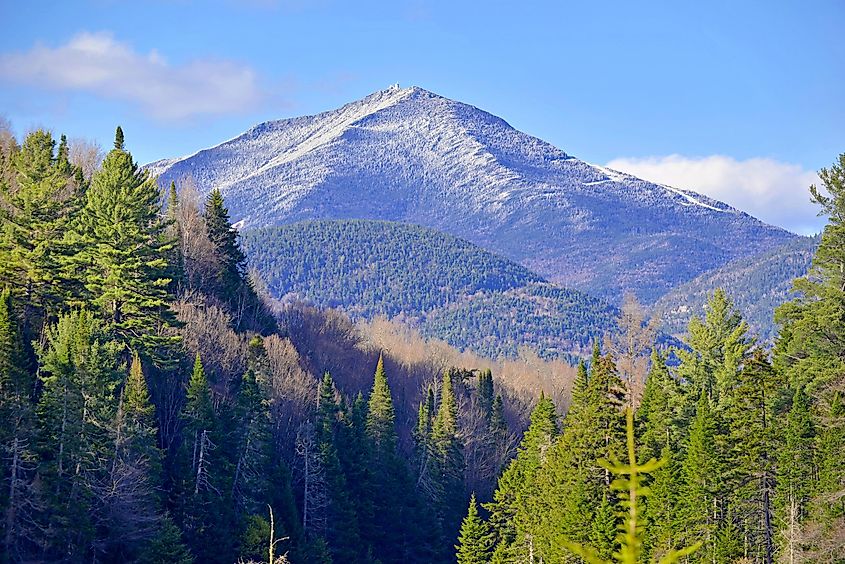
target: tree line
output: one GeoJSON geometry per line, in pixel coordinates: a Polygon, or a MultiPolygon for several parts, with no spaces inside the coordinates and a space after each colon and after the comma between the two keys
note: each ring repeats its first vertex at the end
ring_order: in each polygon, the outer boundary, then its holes
{"type": "Polygon", "coordinates": [[[463,522],[457,550],[457,562],[538,562],[673,561],[682,557],[686,562],[845,562],[845,356],[845,154],[831,168],[820,171],[824,191],[811,187],[812,197],[829,219],[808,275],[794,282],[796,297],[776,310],[780,331],[772,351],[758,342],[724,290],[712,293],[703,317],[690,320],[686,345],[667,354],[653,349],[647,381],[641,395],[621,375],[614,356],[595,348],[589,367],[581,363],[570,407],[562,420],[550,399],[540,397],[515,457],[502,474],[492,500],[479,506],[473,496],[463,522]],[[627,459],[625,412],[632,413],[631,431],[635,430],[637,459],[630,461],[651,470],[643,479],[634,537],[628,537],[632,495],[616,481],[609,462],[627,459]]]}

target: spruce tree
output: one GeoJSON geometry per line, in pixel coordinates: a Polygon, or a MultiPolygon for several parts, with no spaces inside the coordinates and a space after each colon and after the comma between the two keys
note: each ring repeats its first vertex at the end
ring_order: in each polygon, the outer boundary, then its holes
{"type": "Polygon", "coordinates": [[[786,419],[786,425],[781,435],[777,463],[777,482],[775,503],[780,527],[778,542],[781,551],[790,561],[794,561],[801,550],[802,542],[802,526],[809,514],[810,504],[815,486],[816,459],[815,446],[816,434],[810,412],[810,400],[805,391],[804,387],[800,385],[793,393],[786,419]]]}
{"type": "Polygon", "coordinates": [[[369,462],[372,468],[372,480],[368,494],[373,501],[373,521],[366,526],[365,535],[376,554],[384,561],[400,562],[404,553],[403,543],[405,531],[397,530],[397,524],[401,522],[402,508],[407,491],[403,491],[404,469],[397,454],[397,435],[395,425],[395,412],[385,369],[383,355],[379,355],[373,384],[368,401],[366,429],[370,455],[369,462]]]}
{"type": "Polygon", "coordinates": [[[608,356],[596,356],[592,364],[587,385],[580,397],[580,401],[573,403],[565,419],[561,438],[549,451],[547,462],[537,476],[537,495],[524,511],[528,529],[532,535],[535,550],[545,559],[564,558],[563,542],[589,542],[589,529],[582,524],[593,520],[612,478],[611,473],[599,464],[597,460],[619,458],[624,444],[624,425],[621,411],[625,398],[625,392],[612,358],[608,356]]]}
{"type": "Polygon", "coordinates": [[[716,426],[706,389],[702,388],[699,394],[695,415],[690,427],[686,455],[682,465],[682,485],[678,515],[682,541],[687,542],[704,541],[706,549],[698,553],[697,558],[702,561],[707,561],[714,542],[718,523],[713,509],[718,505],[719,477],[722,471],[716,444],[716,426]]]}
{"type": "Polygon", "coordinates": [[[104,551],[108,559],[115,560],[136,559],[158,531],[161,501],[159,491],[162,484],[161,467],[162,454],[156,443],[156,419],[138,352],[133,352],[129,372],[124,385],[114,424],[114,456],[108,476],[108,495],[105,505],[107,519],[104,551]]]}
{"type": "Polygon", "coordinates": [[[325,533],[325,539],[334,560],[341,561],[354,561],[364,554],[360,541],[357,517],[350,497],[346,478],[339,459],[336,443],[342,410],[337,401],[337,393],[331,376],[327,371],[318,386],[317,438],[328,498],[325,533]]]}
{"type": "Polygon", "coordinates": [[[464,469],[463,446],[459,437],[458,422],[458,408],[453,386],[453,376],[451,371],[445,371],[441,382],[439,406],[432,425],[431,440],[434,455],[433,459],[435,479],[437,484],[435,503],[445,532],[449,534],[458,526],[463,509],[458,505],[464,495],[463,481],[464,469]]]}
{"type": "Polygon", "coordinates": [[[183,429],[180,456],[180,472],[175,516],[185,533],[188,545],[196,558],[217,560],[226,556],[226,547],[213,539],[224,530],[230,512],[225,509],[222,494],[227,491],[221,479],[226,475],[222,447],[222,439],[212,400],[212,393],[199,355],[197,353],[186,393],[186,402],[182,413],[183,429]]]}
{"type": "Polygon", "coordinates": [[[458,543],[455,547],[457,551],[456,555],[458,564],[484,564],[490,562],[492,546],[492,538],[487,524],[479,515],[475,495],[473,494],[470,499],[468,510],[460,528],[458,543]]]}
{"type": "Polygon", "coordinates": [[[524,541],[524,537],[518,534],[518,529],[523,529],[526,525],[518,523],[518,515],[526,510],[526,506],[537,493],[535,483],[536,475],[547,456],[548,452],[559,432],[556,409],[553,402],[541,392],[540,398],[531,413],[530,424],[518,448],[516,457],[512,460],[500,478],[493,497],[493,501],[485,505],[490,513],[490,520],[496,543],[496,551],[502,559],[517,550],[524,541]]]}

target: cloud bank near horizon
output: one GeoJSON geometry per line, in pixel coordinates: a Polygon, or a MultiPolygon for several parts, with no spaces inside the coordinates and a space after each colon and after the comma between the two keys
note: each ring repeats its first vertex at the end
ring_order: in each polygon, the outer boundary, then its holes
{"type": "Polygon", "coordinates": [[[826,220],[817,216],[818,206],[810,202],[809,185],[820,183],[816,172],[807,170],[799,165],[766,158],[755,158],[739,160],[723,155],[692,157],[675,154],[666,156],[628,157],[614,159],[607,163],[608,167],[654,182],[699,192],[746,212],[768,223],[780,226],[796,233],[807,235],[820,232],[826,220]]]}

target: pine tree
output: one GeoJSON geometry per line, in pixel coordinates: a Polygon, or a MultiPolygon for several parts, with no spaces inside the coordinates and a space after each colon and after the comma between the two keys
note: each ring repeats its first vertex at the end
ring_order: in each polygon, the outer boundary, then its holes
{"type": "Polygon", "coordinates": [[[228,210],[225,206],[222,194],[216,188],[207,197],[204,214],[207,235],[214,249],[217,268],[215,274],[216,294],[227,306],[234,319],[236,328],[248,328],[259,331],[266,331],[275,328],[275,323],[264,307],[248,277],[246,257],[240,247],[237,230],[231,224],[228,210]]]}
{"type": "Polygon", "coordinates": [[[464,469],[463,446],[459,437],[458,422],[458,408],[453,386],[453,376],[451,371],[445,371],[441,382],[439,406],[432,425],[431,440],[433,451],[434,478],[437,483],[435,502],[444,530],[448,534],[458,526],[463,510],[458,504],[464,495],[463,481],[464,469]]]}
{"type": "Polygon", "coordinates": [[[743,361],[747,356],[751,346],[747,325],[723,289],[718,288],[710,297],[705,307],[705,316],[703,320],[694,316],[688,327],[688,343],[693,351],[678,351],[682,362],[680,376],[697,388],[705,388],[718,407],[724,404],[726,392],[733,387],[743,361]]]}
{"type": "Polygon", "coordinates": [[[742,523],[735,524],[745,539],[744,553],[753,555],[755,559],[770,563],[774,558],[774,541],[773,500],[775,482],[776,440],[773,425],[775,405],[781,389],[780,383],[764,351],[758,348],[745,363],[738,376],[733,389],[723,390],[723,396],[729,399],[725,417],[728,431],[728,440],[731,448],[727,462],[731,470],[728,503],[742,523]]]}
{"type": "Polygon", "coordinates": [[[241,381],[236,400],[235,417],[237,429],[235,445],[234,475],[232,481],[232,495],[237,515],[262,514],[268,500],[268,491],[271,486],[268,480],[269,466],[272,455],[272,447],[271,418],[266,390],[266,381],[262,384],[265,374],[266,353],[261,338],[256,336],[250,342],[248,367],[241,381]]]}
{"type": "Polygon", "coordinates": [[[342,410],[337,401],[337,393],[331,375],[326,371],[318,387],[318,399],[317,430],[319,452],[325,478],[328,500],[325,533],[325,539],[334,560],[341,561],[353,561],[363,554],[358,529],[357,515],[350,499],[345,475],[339,459],[336,444],[342,410]]]}
{"type": "Polygon", "coordinates": [[[0,281],[10,288],[26,309],[23,330],[28,339],[35,339],[46,312],[54,313],[73,290],[61,267],[69,251],[64,242],[64,235],[78,208],[79,195],[73,184],[69,171],[65,169],[62,155],[55,156],[55,142],[49,132],[38,130],[28,135],[20,149],[15,153],[12,164],[14,180],[0,191],[1,209],[5,235],[0,241],[0,281]]]}
{"type": "Polygon", "coordinates": [[[101,168],[93,177],[80,218],[78,229],[78,252],[72,263],[81,270],[85,288],[100,317],[105,323],[107,333],[119,342],[159,361],[167,359],[171,352],[165,349],[179,339],[163,334],[162,328],[173,324],[174,317],[168,306],[169,266],[165,257],[174,243],[165,236],[167,223],[160,209],[159,192],[154,178],[150,178],[147,171],[140,169],[123,147],[122,132],[118,129],[114,149],[106,157],[101,168]]]}
{"type": "Polygon", "coordinates": [[[457,564],[484,564],[490,562],[492,546],[492,538],[487,524],[479,515],[475,495],[473,494],[470,499],[468,510],[466,516],[463,520],[458,538],[458,545],[454,546],[457,551],[457,564]]]}
{"type": "Polygon", "coordinates": [[[192,564],[194,560],[182,539],[180,530],[169,516],[165,516],[161,520],[157,531],[139,556],[139,564],[159,564],[163,563],[180,564],[192,564]]]}
{"type": "Polygon", "coordinates": [[[185,534],[188,545],[196,558],[216,561],[226,556],[228,547],[215,538],[227,528],[229,513],[224,506],[223,493],[227,491],[221,479],[225,474],[221,435],[212,401],[212,393],[199,355],[197,353],[186,393],[186,402],[182,414],[184,426],[180,457],[181,467],[179,482],[176,516],[185,534]]]}
{"type": "Polygon", "coordinates": [[[624,426],[621,409],[625,402],[625,391],[610,355],[597,357],[592,364],[587,385],[580,397],[580,401],[573,403],[564,421],[564,428],[560,439],[549,451],[548,460],[537,477],[538,494],[525,510],[526,522],[535,521],[529,528],[533,531],[534,550],[546,559],[564,558],[562,541],[588,542],[589,530],[582,525],[594,519],[596,510],[600,505],[611,480],[611,473],[598,463],[598,459],[613,459],[620,456],[624,443],[624,426]]]}
{"type": "MultiPolygon", "coordinates": [[[[609,564],[614,561],[623,564],[636,564],[641,561],[643,554],[643,541],[645,534],[645,525],[640,514],[640,502],[651,492],[643,485],[645,480],[651,473],[660,468],[663,462],[653,459],[641,464],[637,460],[633,410],[629,406],[626,410],[626,436],[627,464],[614,457],[611,461],[603,459],[599,463],[616,477],[611,483],[610,489],[618,494],[620,510],[617,515],[624,521],[618,527],[619,533],[615,539],[620,548],[612,554],[612,559],[601,555],[601,548],[564,540],[562,544],[569,553],[591,564],[609,564]]],[[[681,549],[672,549],[659,560],[664,564],[674,564],[695,553],[702,545],[700,541],[681,549]]]]}
{"type": "Polygon", "coordinates": [[[780,525],[779,546],[788,561],[794,562],[801,550],[802,540],[802,526],[808,515],[814,487],[815,462],[816,458],[815,445],[816,434],[810,412],[810,400],[802,386],[793,392],[784,430],[781,437],[777,463],[777,483],[775,504],[780,525]]]}
{"type": "Polygon", "coordinates": [[[372,388],[369,398],[366,426],[368,436],[373,446],[373,455],[375,462],[390,461],[395,457],[397,441],[395,426],[395,413],[384,367],[383,355],[380,355],[378,360],[372,388]]]}
{"type": "Polygon", "coordinates": [[[383,355],[379,355],[373,383],[368,402],[366,422],[366,430],[370,453],[369,462],[372,468],[372,480],[369,486],[368,496],[373,500],[373,521],[366,525],[364,532],[366,538],[382,561],[401,562],[404,552],[403,544],[405,531],[397,529],[397,524],[401,524],[402,507],[408,490],[403,490],[403,485],[407,479],[404,469],[397,455],[397,435],[395,425],[395,412],[385,369],[383,355]]]}

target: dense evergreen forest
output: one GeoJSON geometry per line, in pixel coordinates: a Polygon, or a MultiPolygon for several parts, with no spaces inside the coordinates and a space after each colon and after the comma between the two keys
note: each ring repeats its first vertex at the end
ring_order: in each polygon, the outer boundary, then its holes
{"type": "MultiPolygon", "coordinates": [[[[517,392],[502,375],[473,364],[436,364],[443,354],[409,354],[397,346],[367,349],[347,346],[358,338],[354,324],[339,314],[273,304],[250,273],[220,192],[202,198],[186,184],[162,189],[133,161],[118,127],[113,148],[97,168],[71,160],[68,142],[39,129],[21,141],[0,135],[0,285],[0,425],[3,561],[14,562],[514,562],[845,562],[845,206],[845,155],[820,175],[826,192],[811,191],[829,219],[808,277],[796,281],[799,298],[778,308],[779,336],[771,351],[759,344],[725,290],[712,293],[704,316],[690,321],[686,346],[667,351],[653,345],[656,333],[635,307],[622,307],[617,334],[596,342],[591,358],[574,369],[574,383],[558,383],[563,395],[531,397],[517,392]],[[419,377],[420,368],[437,365],[437,377],[419,377]]],[[[524,372],[541,370],[540,364],[524,364],[524,372]]]]}
{"type": "Polygon", "coordinates": [[[244,248],[273,296],[306,299],[318,306],[341,308],[347,315],[369,319],[379,315],[397,317],[414,326],[425,336],[442,339],[460,350],[468,349],[488,357],[517,357],[521,347],[529,347],[545,358],[573,359],[590,353],[591,342],[616,329],[617,308],[581,292],[554,286],[526,268],[461,239],[427,228],[393,222],[362,220],[321,220],[247,231],[243,236],[244,248]]]}
{"type": "Polygon", "coordinates": [[[806,275],[820,240],[819,236],[809,237],[798,237],[772,251],[759,255],[734,260],[723,266],[707,272],[673,289],[659,299],[652,307],[653,315],[661,319],[663,331],[672,335],[683,334],[691,318],[695,315],[702,315],[709,296],[718,288],[729,288],[735,305],[742,311],[751,331],[760,339],[773,343],[778,334],[778,326],[774,318],[774,312],[777,307],[792,297],[793,280],[806,275]]]}

